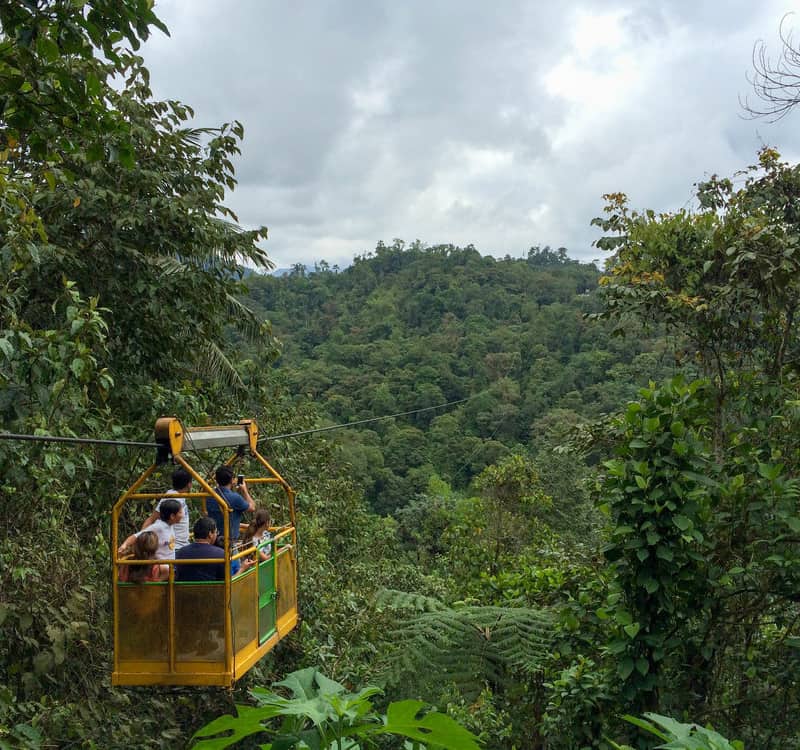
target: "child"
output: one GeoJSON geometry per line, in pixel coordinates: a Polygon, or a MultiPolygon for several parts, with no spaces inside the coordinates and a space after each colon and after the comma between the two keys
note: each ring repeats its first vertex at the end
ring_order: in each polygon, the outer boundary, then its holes
{"type": "MultiPolygon", "coordinates": [[[[162,581],[167,580],[169,573],[169,568],[165,565],[151,564],[153,565],[128,565],[120,566],[119,581],[132,583],[162,581]]],[[[155,559],[159,544],[159,539],[156,533],[151,531],[144,531],[137,536],[133,545],[133,552],[124,559],[141,560],[151,560],[155,559]]]]}
{"type": "Polygon", "coordinates": [[[248,526],[243,535],[243,544],[255,546],[259,548],[259,557],[261,561],[268,560],[271,556],[271,544],[269,544],[272,538],[269,531],[270,517],[268,510],[261,508],[255,512],[253,520],[248,526]]]}

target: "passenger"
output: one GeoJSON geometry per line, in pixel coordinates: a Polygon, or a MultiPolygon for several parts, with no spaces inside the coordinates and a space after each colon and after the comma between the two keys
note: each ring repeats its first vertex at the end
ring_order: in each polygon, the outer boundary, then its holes
{"type": "Polygon", "coordinates": [[[252,544],[259,548],[259,557],[261,561],[268,560],[271,556],[271,546],[270,542],[272,537],[269,531],[270,519],[269,510],[262,508],[255,512],[253,520],[249,525],[243,534],[243,543],[252,544]]]}
{"type": "Polygon", "coordinates": [[[156,521],[146,530],[137,532],[128,537],[119,548],[118,555],[125,555],[128,550],[132,549],[138,537],[146,533],[155,533],[158,539],[158,547],[155,555],[155,559],[175,559],[175,536],[173,527],[181,521],[183,514],[183,508],[176,499],[164,498],[161,503],[160,512],[160,518],[156,521]]]}
{"type": "MultiPolygon", "coordinates": [[[[215,473],[217,485],[216,491],[226,502],[231,509],[229,533],[231,544],[239,538],[242,512],[255,510],[255,504],[244,481],[236,487],[238,491],[234,491],[231,487],[233,480],[233,472],[229,466],[223,465],[215,473]]],[[[217,501],[210,497],[206,500],[207,513],[216,523],[219,534],[218,544],[221,544],[224,533],[224,527],[223,510],[219,508],[217,501]]]]}
{"type": "MultiPolygon", "coordinates": [[[[183,519],[174,525],[175,545],[176,551],[189,543],[189,530],[190,524],[188,507],[184,497],[171,497],[180,493],[187,493],[191,491],[192,477],[185,469],[179,467],[172,472],[172,488],[168,490],[166,494],[181,504],[183,511],[183,519]]],[[[142,526],[143,531],[159,520],[161,506],[166,498],[162,498],[156,506],[152,514],[147,518],[142,526]]]]}
{"type": "MultiPolygon", "coordinates": [[[[161,581],[169,579],[169,567],[165,565],[151,564],[153,565],[128,565],[120,566],[119,575],[119,580],[123,582],[135,583],[161,581]]],[[[125,559],[136,560],[154,560],[159,544],[159,539],[153,531],[145,531],[135,538],[132,551],[125,559]]]]}
{"type": "Polygon", "coordinates": [[[225,553],[223,549],[215,545],[218,533],[215,521],[209,516],[203,516],[196,521],[193,528],[194,536],[194,542],[179,549],[175,556],[177,560],[219,559],[221,563],[201,563],[189,565],[176,565],[175,579],[181,581],[220,581],[224,579],[224,561],[225,553]]]}

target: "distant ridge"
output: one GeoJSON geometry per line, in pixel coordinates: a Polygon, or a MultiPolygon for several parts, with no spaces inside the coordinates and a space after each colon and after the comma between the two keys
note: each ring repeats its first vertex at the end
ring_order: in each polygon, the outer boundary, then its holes
{"type": "MultiPolygon", "coordinates": [[[[283,277],[288,275],[295,271],[296,266],[288,268],[279,268],[272,271],[269,275],[276,277],[283,277]]],[[[305,264],[303,267],[307,275],[315,272],[319,269],[314,265],[305,264]]]]}

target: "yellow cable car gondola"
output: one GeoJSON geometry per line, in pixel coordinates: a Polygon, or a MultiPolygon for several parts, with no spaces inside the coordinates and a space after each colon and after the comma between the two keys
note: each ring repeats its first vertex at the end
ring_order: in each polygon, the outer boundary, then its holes
{"type": "Polygon", "coordinates": [[[295,627],[298,621],[297,590],[295,492],[258,451],[258,427],[252,419],[228,426],[185,428],[177,418],[162,418],[156,422],[155,435],[159,446],[156,459],[121,496],[112,510],[112,533],[114,628],[114,665],[112,677],[113,685],[192,685],[231,686],[295,627]],[[139,529],[152,501],[169,496],[158,470],[170,461],[188,471],[201,490],[181,494],[194,514],[205,513],[205,499],[214,498],[223,512],[224,530],[224,580],[193,582],[176,580],[176,566],[219,562],[219,559],[197,560],[157,560],[170,568],[167,580],[160,582],[130,583],[120,571],[137,561],[119,558],[120,529],[139,529]],[[263,555],[253,543],[231,549],[230,507],[208,479],[190,465],[185,453],[228,447],[234,450],[225,463],[245,474],[247,484],[258,487],[262,493],[278,490],[278,502],[267,501],[279,512],[263,555]],[[231,572],[237,561],[241,564],[240,572],[231,572]]]}

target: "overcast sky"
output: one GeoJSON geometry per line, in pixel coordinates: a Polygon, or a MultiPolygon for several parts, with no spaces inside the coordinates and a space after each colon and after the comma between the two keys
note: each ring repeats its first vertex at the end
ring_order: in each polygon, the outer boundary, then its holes
{"type": "MultiPolygon", "coordinates": [[[[271,234],[266,246],[277,268],[323,260],[346,267],[354,256],[396,238],[476,246],[483,254],[521,256],[533,245],[565,246],[573,258],[604,258],[591,244],[600,234],[588,222],[602,211],[602,193],[627,192],[634,207],[667,210],[691,204],[692,184],[714,173],[727,175],[753,162],[761,144],[775,145],[788,160],[800,160],[800,110],[777,124],[743,118],[738,98],[747,94],[753,44],[760,39],[777,55],[779,23],[785,12],[800,11],[800,0],[642,0],[563,2],[447,0],[317,0],[303,4],[261,0],[157,0],[156,11],[170,29],[171,38],[158,32],[142,49],[156,97],[178,99],[196,108],[196,125],[215,125],[238,118],[245,126],[243,153],[237,164],[238,187],[228,200],[244,226],[267,225],[271,234]]],[[[788,22],[800,38],[800,13],[788,22]]]]}

